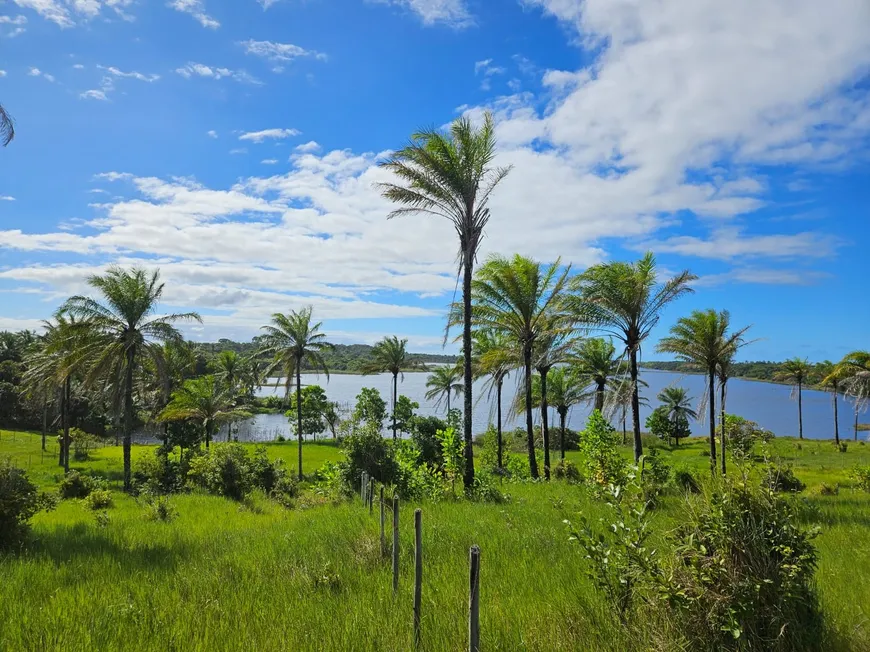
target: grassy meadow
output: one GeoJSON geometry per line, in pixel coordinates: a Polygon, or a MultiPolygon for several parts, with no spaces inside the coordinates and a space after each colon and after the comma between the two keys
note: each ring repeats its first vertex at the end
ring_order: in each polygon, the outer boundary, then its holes
{"type": "MultiPolygon", "coordinates": [[[[422,506],[424,563],[422,602],[423,650],[467,650],[468,550],[475,543],[481,547],[481,641],[483,650],[648,650],[651,641],[628,640],[586,576],[584,562],[576,546],[569,542],[563,520],[582,512],[592,517],[603,512],[601,504],[582,487],[561,482],[504,483],[505,503],[443,502],[401,506],[401,578],[398,596],[392,594],[390,561],[381,556],[376,503],[373,515],[357,501],[335,504],[311,498],[288,510],[261,496],[246,504],[195,493],[170,498],[179,515],[171,522],[145,520],[146,505],[121,492],[121,448],[111,446],[94,450],[88,462],[72,462],[72,468],[109,478],[116,503],[103,525],[77,500],[62,501],[56,510],[35,516],[30,544],[22,551],[0,558],[0,650],[339,650],[406,651],[412,648],[413,508],[422,506]]],[[[772,448],[808,486],[800,496],[807,525],[820,526],[818,585],[835,650],[870,650],[870,495],[852,488],[848,470],[859,464],[870,465],[870,446],[850,442],[844,454],[828,442],[779,439],[772,448]],[[839,487],[838,495],[820,495],[820,484],[839,487]]],[[[53,490],[62,476],[53,442],[43,457],[38,434],[1,431],[0,456],[10,455],[43,490],[53,490]]],[[[667,462],[705,477],[709,463],[700,438],[661,452],[667,462]]],[[[341,458],[339,449],[332,443],[304,444],[305,472],[341,458]]],[[[666,496],[653,516],[659,534],[674,526],[681,497],[666,496]]],[[[283,459],[294,469],[296,443],[268,444],[269,456],[283,459]]],[[[152,454],[152,446],[135,446],[133,459],[152,454]]]]}

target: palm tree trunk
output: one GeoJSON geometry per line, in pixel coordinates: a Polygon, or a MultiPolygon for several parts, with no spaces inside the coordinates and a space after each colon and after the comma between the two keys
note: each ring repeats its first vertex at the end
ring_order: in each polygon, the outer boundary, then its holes
{"type": "Polygon", "coordinates": [[[708,371],[708,388],[710,443],[710,454],[711,474],[716,475],[716,450],[715,427],[715,368],[708,371]]]}
{"type": "Polygon", "coordinates": [[[69,424],[68,403],[67,382],[65,380],[61,388],[61,425],[63,433],[60,440],[59,465],[64,467],[65,472],[69,472],[68,459],[65,452],[68,442],[69,424]]]}
{"type": "Polygon", "coordinates": [[[527,439],[530,471],[530,476],[536,480],[539,476],[535,452],[532,412],[532,393],[531,370],[531,343],[524,344],[523,354],[524,358],[526,415],[527,439]]]}
{"type": "Polygon", "coordinates": [[[723,380],[720,384],[720,402],[721,426],[720,442],[721,466],[722,474],[726,475],[726,461],[725,457],[726,449],[725,414],[726,380],[723,380]]]}
{"type": "Polygon", "coordinates": [[[798,399],[799,421],[799,439],[803,440],[802,419],[802,382],[798,381],[798,399]]]}
{"type": "Polygon", "coordinates": [[[465,448],[464,452],[465,464],[463,480],[466,489],[472,488],[474,483],[474,467],[472,433],[472,413],[473,409],[472,394],[473,379],[472,374],[472,331],[471,308],[471,287],[474,255],[471,238],[467,238],[463,260],[464,264],[463,277],[463,353],[464,375],[464,432],[465,448]]]}
{"type": "Polygon", "coordinates": [[[47,400],[44,400],[43,405],[42,425],[41,438],[41,442],[42,450],[45,451],[46,449],[47,419],[47,413],[48,411],[47,400]]]}
{"type": "Polygon", "coordinates": [[[598,382],[596,388],[595,409],[603,412],[604,402],[605,382],[598,382]]]}
{"type": "Polygon", "coordinates": [[[855,399],[854,422],[854,441],[858,441],[858,435],[859,405],[857,395],[855,399]]]}
{"type": "Polygon", "coordinates": [[[392,426],[393,436],[393,440],[396,441],[397,439],[396,407],[397,401],[397,373],[393,373],[393,422],[392,426]]]}
{"type": "Polygon", "coordinates": [[[297,425],[298,453],[298,478],[301,482],[303,478],[302,457],[302,419],[301,374],[301,355],[296,359],[296,391],[297,425]]]}
{"type": "Polygon", "coordinates": [[[503,380],[499,380],[497,384],[497,461],[499,470],[503,468],[502,430],[502,386],[503,380]]]}
{"type": "Polygon", "coordinates": [[[131,346],[127,351],[126,360],[127,366],[125,372],[125,388],[124,425],[123,448],[123,461],[124,467],[123,476],[124,490],[128,492],[131,488],[131,453],[132,437],[133,403],[133,367],[135,360],[135,351],[131,346]]]}
{"type": "Polygon", "coordinates": [[[836,381],[833,386],[833,398],[834,420],[834,427],[835,445],[839,446],[840,441],[839,438],[838,413],[838,389],[836,381]]]}
{"type": "Polygon", "coordinates": [[[542,429],[544,452],[544,473],[546,481],[550,479],[550,459],[549,440],[548,417],[547,392],[546,382],[548,370],[544,370],[540,372],[541,382],[541,401],[542,429]]]}
{"type": "Polygon", "coordinates": [[[449,417],[450,412],[451,408],[450,399],[450,389],[449,386],[446,393],[447,411],[447,416],[449,417]]]}
{"type": "Polygon", "coordinates": [[[212,423],[211,419],[207,419],[205,426],[205,442],[206,450],[209,450],[210,446],[210,443],[212,435],[212,423]]]}
{"type": "Polygon", "coordinates": [[[622,445],[626,445],[627,441],[627,434],[626,419],[627,413],[626,415],[627,409],[623,405],[622,414],[622,422],[623,438],[622,445]]]}
{"type": "Polygon", "coordinates": [[[630,352],[630,376],[632,384],[632,395],[631,399],[634,437],[634,451],[635,465],[639,464],[639,460],[643,454],[640,425],[639,404],[638,370],[637,361],[637,350],[633,347],[630,352]]]}
{"type": "Polygon", "coordinates": [[[563,462],[565,458],[565,435],[566,423],[567,409],[562,407],[559,411],[560,417],[560,457],[563,462]]]}

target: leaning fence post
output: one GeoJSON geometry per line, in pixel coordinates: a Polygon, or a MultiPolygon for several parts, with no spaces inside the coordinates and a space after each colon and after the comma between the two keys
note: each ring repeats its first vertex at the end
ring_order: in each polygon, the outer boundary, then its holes
{"type": "Polygon", "coordinates": [[[480,648],[479,639],[479,582],[480,560],[480,550],[477,545],[473,545],[470,549],[469,602],[469,619],[468,623],[469,633],[469,652],[479,652],[480,648]]]}
{"type": "Polygon", "coordinates": [[[398,496],[393,496],[393,543],[392,556],[393,578],[393,591],[397,594],[399,579],[399,500],[398,496]]]}
{"type": "Polygon", "coordinates": [[[369,511],[370,516],[373,511],[374,482],[370,480],[368,488],[367,496],[367,500],[369,511]]]}
{"type": "Polygon", "coordinates": [[[414,629],[414,638],[415,648],[419,649],[421,636],[421,599],[423,566],[422,561],[422,512],[420,508],[416,508],[414,517],[415,529],[415,574],[414,597],[413,609],[414,629]]]}
{"type": "Polygon", "coordinates": [[[361,474],[361,478],[360,497],[364,504],[365,498],[367,478],[367,474],[364,470],[361,474]]]}
{"type": "Polygon", "coordinates": [[[385,524],[385,512],[384,491],[384,487],[380,486],[380,531],[381,553],[383,557],[386,553],[385,524]]]}

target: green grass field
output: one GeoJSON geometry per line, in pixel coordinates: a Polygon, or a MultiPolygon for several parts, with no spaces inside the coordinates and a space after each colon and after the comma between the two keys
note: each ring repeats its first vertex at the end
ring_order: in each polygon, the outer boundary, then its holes
{"type": "MultiPolygon", "coordinates": [[[[287,510],[261,497],[248,506],[212,496],[193,494],[172,497],[180,516],[170,523],[145,520],[145,506],[120,492],[121,448],[105,447],[72,468],[109,477],[116,490],[108,524],[101,527],[79,501],[64,501],[57,510],[34,517],[32,540],[26,550],[0,559],[0,650],[412,650],[413,505],[401,506],[401,579],[398,596],[392,596],[390,563],[380,555],[377,518],[357,503],[329,504],[287,510]]],[[[481,546],[481,642],[484,650],[646,650],[647,642],[627,639],[586,577],[582,557],[568,538],[562,519],[581,511],[594,517],[602,508],[582,487],[556,482],[503,485],[511,500],[500,504],[443,501],[423,504],[424,579],[422,605],[423,650],[463,650],[466,645],[468,550],[475,543],[481,546]]],[[[852,488],[848,470],[859,464],[870,465],[870,446],[850,443],[846,453],[837,452],[830,442],[776,440],[773,448],[809,486],[803,495],[808,524],[820,526],[818,582],[826,617],[837,635],[836,649],[870,651],[870,495],[852,488]],[[822,483],[840,487],[838,495],[818,495],[814,490],[822,483]]],[[[37,434],[0,432],[0,455],[11,455],[45,491],[53,489],[61,475],[55,452],[42,456],[37,434]]],[[[704,474],[709,462],[702,441],[691,441],[663,454],[669,462],[704,474]]],[[[341,455],[334,444],[305,444],[306,473],[341,455]]],[[[666,497],[654,517],[660,532],[673,526],[678,497],[666,497]]],[[[269,454],[294,466],[296,444],[269,444],[269,454]]],[[[151,453],[151,447],[134,447],[134,458],[151,453]]]]}

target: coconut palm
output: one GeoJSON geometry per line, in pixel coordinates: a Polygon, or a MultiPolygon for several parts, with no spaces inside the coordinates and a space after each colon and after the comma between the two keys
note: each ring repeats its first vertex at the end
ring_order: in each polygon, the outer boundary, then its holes
{"type": "Polygon", "coordinates": [[[510,343],[504,334],[487,330],[475,330],[473,344],[475,377],[487,377],[485,385],[490,399],[494,390],[496,397],[497,456],[498,469],[503,467],[502,408],[502,394],[504,382],[515,365],[513,353],[510,349],[510,343]]]}
{"type": "Polygon", "coordinates": [[[465,388],[464,384],[461,381],[463,371],[458,360],[456,365],[446,365],[434,367],[427,378],[426,386],[428,390],[425,395],[427,400],[436,400],[435,406],[440,407],[442,401],[446,400],[446,405],[448,416],[451,408],[450,399],[451,393],[455,396],[462,394],[465,388]]]}
{"type": "Polygon", "coordinates": [[[104,303],[87,296],[73,296],[62,305],[61,312],[80,319],[77,329],[87,333],[87,343],[81,352],[89,367],[84,384],[89,385],[99,380],[105,382],[115,380],[123,398],[123,433],[124,489],[130,490],[131,468],[131,443],[134,413],[133,392],[134,377],[144,358],[151,358],[157,373],[163,374],[162,343],[181,340],[182,336],[173,324],[185,320],[202,321],[197,313],[189,313],[155,316],[154,312],[163,294],[164,284],[160,282],[159,271],[147,272],[139,267],[128,270],[111,266],[104,275],[94,275],[88,278],[88,284],[102,295],[104,303]]]}
{"type": "Polygon", "coordinates": [[[623,372],[623,363],[611,341],[601,338],[591,338],[583,341],[577,348],[575,354],[571,358],[570,363],[578,375],[595,386],[595,392],[594,409],[604,412],[606,391],[610,383],[618,380],[623,372]]]}
{"type": "Polygon", "coordinates": [[[697,278],[686,270],[660,285],[657,282],[656,262],[653,253],[649,252],[636,263],[612,262],[592,266],[573,280],[573,294],[568,302],[577,321],[597,328],[619,340],[624,346],[624,352],[629,360],[629,372],[632,385],[632,407],[635,463],[638,463],[643,452],[641,439],[637,360],[643,343],[659,321],[662,310],[669,304],[692,290],[688,284],[697,278]]]}
{"type": "Polygon", "coordinates": [[[197,378],[186,380],[180,388],[173,392],[170,402],[157,418],[163,422],[186,420],[194,420],[201,424],[205,443],[207,449],[214,435],[223,423],[230,423],[235,420],[249,418],[251,414],[234,406],[234,395],[227,386],[213,375],[209,374],[197,378]]]}
{"type": "Polygon", "coordinates": [[[14,127],[14,122],[11,115],[6,111],[4,107],[0,104],[0,145],[5,146],[9,144],[13,139],[15,134],[14,127]]]}
{"type": "Polygon", "coordinates": [[[826,360],[816,366],[816,372],[821,376],[820,385],[825,388],[830,390],[832,394],[832,399],[834,426],[834,434],[835,444],[839,447],[838,398],[842,381],[848,377],[848,371],[846,367],[838,365],[826,360]]]}
{"type": "MultiPolygon", "coordinates": [[[[605,408],[603,413],[608,419],[612,419],[616,414],[620,414],[623,434],[622,444],[626,445],[627,437],[626,417],[632,406],[635,385],[631,381],[629,377],[621,376],[611,385],[605,396],[605,408]]],[[[638,391],[638,404],[649,408],[649,401],[638,391]]],[[[636,386],[644,388],[649,386],[643,379],[638,379],[636,386]]],[[[587,400],[593,397],[585,394],[587,400]]]]}
{"type": "Polygon", "coordinates": [[[473,485],[474,473],[472,441],[472,361],[471,288],[474,264],[490,213],[487,203],[495,188],[509,172],[510,167],[493,167],[496,147],[493,116],[486,112],[481,126],[477,129],[466,116],[455,120],[446,134],[434,129],[426,129],[413,134],[409,143],[386,159],[381,166],[398,177],[398,183],[383,183],[378,185],[384,197],[402,206],[389,213],[389,218],[411,214],[424,214],[445,219],[451,223],[459,239],[458,260],[463,279],[463,346],[465,471],[463,480],[467,489],[473,485]]]}
{"type": "Polygon", "coordinates": [[[408,358],[406,347],[408,340],[399,338],[395,336],[387,336],[373,346],[370,359],[364,361],[361,367],[361,373],[365,375],[388,372],[392,375],[392,405],[393,419],[392,428],[393,440],[397,439],[396,405],[398,396],[397,391],[398,379],[400,375],[404,381],[404,371],[415,369],[425,369],[425,365],[421,363],[408,358]]]}
{"type": "MultiPolygon", "coordinates": [[[[720,395],[720,437],[722,461],[722,473],[726,472],[725,450],[726,444],[726,434],[725,430],[726,412],[727,384],[733,374],[734,359],[738,351],[745,346],[752,343],[743,337],[750,327],[746,327],[741,331],[741,335],[728,346],[723,342],[722,352],[716,368],[716,375],[719,383],[720,395]]],[[[726,340],[731,336],[726,333],[722,335],[726,340]]]]}
{"type": "Polygon", "coordinates": [[[845,392],[854,398],[854,440],[858,440],[858,419],[859,413],[870,401],[870,351],[855,351],[846,355],[837,366],[842,368],[843,377],[842,386],[845,392]]]}
{"type": "Polygon", "coordinates": [[[812,372],[812,367],[806,358],[802,359],[797,357],[785,361],[781,366],[780,370],[773,376],[775,380],[793,385],[793,396],[796,396],[798,405],[799,427],[799,438],[803,440],[802,417],[802,389],[808,378],[812,372]]]}
{"type": "Polygon", "coordinates": [[[242,356],[231,350],[224,350],[219,353],[217,357],[213,360],[212,365],[216,379],[223,384],[226,389],[232,394],[236,394],[241,380],[243,361],[242,356]]]}
{"type": "MultiPolygon", "coordinates": [[[[585,391],[585,380],[569,367],[563,366],[557,366],[551,370],[547,378],[547,395],[548,405],[554,409],[560,418],[560,457],[563,461],[565,457],[565,436],[567,416],[571,408],[588,400],[588,395],[585,391]]],[[[533,379],[532,396],[533,405],[539,408],[542,404],[542,378],[537,376],[533,379]]]]}
{"type": "MultiPolygon", "coordinates": [[[[729,332],[730,326],[730,314],[726,311],[705,310],[695,311],[688,317],[681,318],[670,330],[670,335],[662,339],[657,347],[658,352],[673,353],[677,359],[694,365],[704,371],[707,377],[707,399],[709,415],[711,471],[716,472],[716,448],[715,433],[716,423],[715,400],[715,386],[717,370],[722,360],[730,360],[743,341],[747,327],[733,333],[729,332]]],[[[726,434],[722,431],[722,473],[726,472],[724,445],[726,434]]]]}
{"type": "MultiPolygon", "coordinates": [[[[312,323],[312,307],[308,306],[298,311],[291,311],[287,314],[277,313],[272,314],[272,323],[263,327],[265,334],[262,339],[261,354],[273,359],[265,373],[267,377],[276,372],[282,373],[285,378],[285,396],[289,391],[290,380],[295,372],[296,388],[296,406],[302,406],[301,387],[301,368],[304,363],[315,371],[322,371],[329,380],[329,370],[322,356],[323,352],[333,349],[333,345],[325,340],[326,336],[321,332],[322,322],[312,323]]],[[[302,481],[302,422],[303,410],[297,411],[298,461],[298,477],[302,481]]]]}
{"type": "MultiPolygon", "coordinates": [[[[690,419],[697,419],[697,412],[691,406],[692,399],[685,388],[672,386],[664,388],[656,397],[665,409],[668,417],[672,424],[676,424],[679,420],[683,418],[687,421],[690,419]]],[[[678,437],[676,440],[678,445],[679,440],[678,437]]]]}
{"type": "Polygon", "coordinates": [[[472,283],[472,320],[478,328],[498,333],[509,341],[514,350],[520,354],[524,376],[527,440],[531,475],[535,479],[539,476],[535,454],[532,413],[532,372],[536,340],[549,332],[559,331],[564,325],[559,319],[562,309],[562,300],[571,266],[559,272],[560,260],[544,268],[537,261],[518,255],[509,259],[493,254],[479,270],[472,283]]]}

